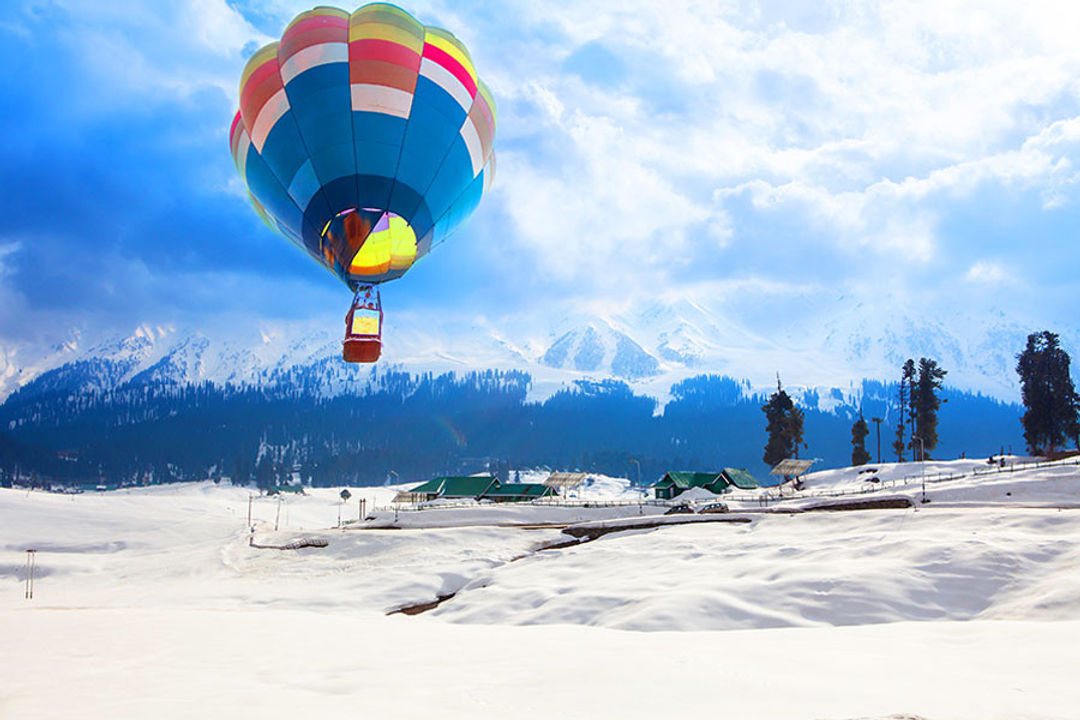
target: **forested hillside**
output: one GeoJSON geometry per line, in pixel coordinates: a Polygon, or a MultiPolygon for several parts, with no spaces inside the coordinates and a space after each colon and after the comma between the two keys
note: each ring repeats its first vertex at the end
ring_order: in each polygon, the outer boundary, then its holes
{"type": "MultiPolygon", "coordinates": [[[[0,481],[10,483],[15,473],[44,482],[107,484],[181,481],[214,477],[270,485],[296,476],[315,485],[418,481],[436,474],[493,470],[505,478],[513,468],[540,467],[593,471],[628,477],[648,484],[670,469],[707,469],[725,466],[745,467],[767,482],[767,469],[760,460],[766,436],[761,398],[740,380],[704,374],[676,384],[666,405],[635,393],[622,381],[579,382],[539,403],[526,400],[532,378],[520,371],[486,371],[459,375],[385,373],[364,392],[325,397],[315,391],[317,378],[291,378],[291,382],[258,388],[211,384],[177,385],[140,377],[106,391],[97,385],[78,387],[47,376],[11,396],[0,410],[0,481]]],[[[972,456],[1023,447],[1018,406],[954,390],[946,390],[936,457],[972,456]]],[[[850,457],[850,426],[859,409],[837,395],[825,399],[810,391],[801,398],[807,424],[802,457],[821,457],[823,466],[847,465],[850,457]]],[[[890,385],[864,380],[860,392],[865,416],[882,416],[882,460],[891,460],[890,385]]],[[[873,427],[866,446],[877,460],[873,427]]]]}

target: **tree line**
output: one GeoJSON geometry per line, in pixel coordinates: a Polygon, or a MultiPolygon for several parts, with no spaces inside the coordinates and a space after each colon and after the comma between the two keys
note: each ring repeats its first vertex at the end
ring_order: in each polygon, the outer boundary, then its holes
{"type": "MultiPolygon", "coordinates": [[[[1016,356],[1024,412],[1020,419],[1028,451],[1033,455],[1052,455],[1071,440],[1080,451],[1080,397],[1076,393],[1070,372],[1070,357],[1060,344],[1060,336],[1048,330],[1028,335],[1025,349],[1016,356]]],[[[947,372],[935,359],[923,357],[916,363],[911,357],[902,364],[893,409],[896,413],[895,436],[891,447],[897,462],[904,462],[909,455],[915,461],[927,460],[939,444],[939,411],[948,398],[942,398],[943,382],[947,372]]],[[[806,447],[803,437],[803,413],[783,388],[778,374],[777,389],[761,407],[766,419],[767,440],[762,460],[771,467],[788,458],[798,458],[800,448],[806,447]]],[[[851,428],[851,465],[865,465],[873,459],[866,447],[866,439],[870,432],[861,408],[851,428]]],[[[873,417],[878,426],[878,451],[880,456],[880,424],[883,418],[873,417]]]]}

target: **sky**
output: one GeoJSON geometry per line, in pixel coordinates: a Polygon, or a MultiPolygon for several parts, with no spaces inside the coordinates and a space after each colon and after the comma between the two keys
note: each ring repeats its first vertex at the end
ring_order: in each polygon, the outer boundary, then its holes
{"type": "MultiPolygon", "coordinates": [[[[958,333],[995,317],[1035,330],[1077,327],[1079,246],[1074,242],[1080,196],[1080,5],[1054,2],[834,2],[593,0],[585,2],[419,0],[400,4],[424,23],[448,28],[464,41],[498,105],[497,180],[468,225],[384,291],[384,303],[417,317],[470,317],[493,327],[573,312],[611,313],[659,299],[711,299],[758,334],[791,319],[811,328],[840,304],[866,324],[901,307],[909,318],[945,318],[958,333]]],[[[126,0],[7,0],[0,9],[0,85],[5,109],[0,149],[0,343],[11,349],[128,332],[140,323],[200,325],[318,318],[340,324],[349,295],[336,279],[262,224],[250,208],[229,154],[228,134],[245,60],[311,3],[280,0],[126,0]]]]}

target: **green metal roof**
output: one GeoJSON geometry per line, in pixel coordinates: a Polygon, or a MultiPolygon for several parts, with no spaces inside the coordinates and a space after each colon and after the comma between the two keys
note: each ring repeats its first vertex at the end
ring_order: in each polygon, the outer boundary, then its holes
{"type": "Polygon", "coordinates": [[[722,484],[726,486],[728,482],[717,473],[710,473],[683,471],[673,471],[667,473],[656,485],[665,484],[666,481],[683,490],[693,487],[704,487],[712,484],[719,479],[722,484]]]}
{"type": "Polygon", "coordinates": [[[435,478],[413,488],[409,492],[417,493],[434,494],[440,497],[469,497],[478,498],[490,489],[493,484],[497,484],[497,479],[492,476],[450,476],[435,478]]]}
{"type": "Polygon", "coordinates": [[[723,468],[723,474],[728,483],[740,489],[746,490],[757,489],[759,485],[753,475],[743,468],[723,468]]]}
{"type": "Polygon", "coordinates": [[[552,494],[552,488],[542,484],[526,483],[518,484],[508,483],[494,486],[484,493],[484,497],[515,497],[534,498],[552,494]]]}

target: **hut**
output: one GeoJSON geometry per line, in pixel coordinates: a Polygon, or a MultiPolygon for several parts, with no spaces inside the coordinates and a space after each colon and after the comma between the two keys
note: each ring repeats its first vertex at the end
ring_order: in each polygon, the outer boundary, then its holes
{"type": "Polygon", "coordinates": [[[726,467],[721,472],[721,474],[729,486],[742,490],[749,490],[758,489],[760,486],[752,474],[744,468],[732,468],[726,467]]]}
{"type": "Polygon", "coordinates": [[[720,494],[729,485],[719,472],[672,471],[665,474],[663,478],[652,486],[656,498],[664,500],[672,499],[685,491],[695,487],[704,489],[715,494],[720,494]]]}
{"type": "Polygon", "coordinates": [[[753,475],[743,468],[724,468],[719,472],[700,472],[678,471],[669,472],[659,481],[652,486],[656,499],[669,500],[692,488],[700,488],[717,495],[725,492],[732,488],[747,490],[757,489],[759,485],[753,475]]]}
{"type": "Polygon", "coordinates": [[[498,480],[494,476],[482,475],[480,476],[452,476],[435,478],[399,494],[394,500],[398,502],[398,497],[407,502],[425,502],[437,499],[479,499],[494,486],[498,487],[498,480]]]}

